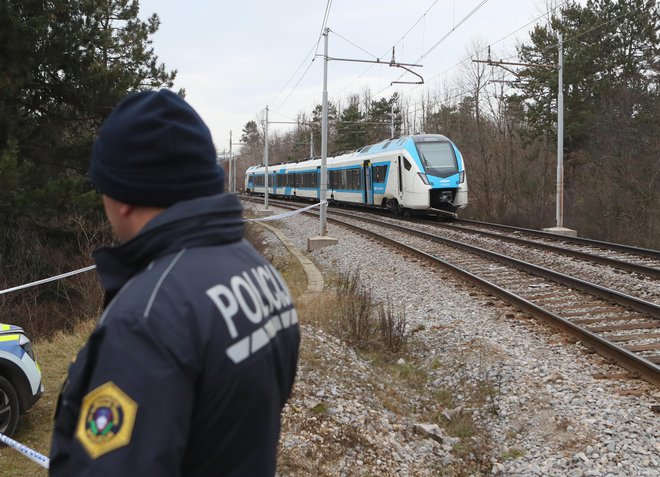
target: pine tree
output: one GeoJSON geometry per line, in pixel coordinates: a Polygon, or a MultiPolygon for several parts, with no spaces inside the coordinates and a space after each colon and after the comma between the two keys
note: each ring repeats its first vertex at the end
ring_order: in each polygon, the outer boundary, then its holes
{"type": "Polygon", "coordinates": [[[0,85],[0,153],[7,153],[12,143],[17,151],[17,164],[22,167],[16,188],[26,195],[21,202],[24,206],[18,213],[40,222],[45,214],[52,217],[65,213],[65,209],[75,204],[77,196],[84,197],[89,190],[86,178],[92,142],[98,127],[122,96],[131,91],[172,85],[176,72],[168,72],[154,54],[149,37],[158,30],[159,20],[155,13],[146,22],[138,19],[139,5],[137,1],[121,0],[89,0],[20,1],[2,0],[0,4],[0,77],[5,79],[0,85]],[[62,197],[50,197],[60,193],[62,197]]]}
{"type": "Polygon", "coordinates": [[[337,152],[353,150],[365,145],[367,141],[367,130],[364,121],[364,114],[359,109],[357,98],[353,97],[349,106],[343,110],[337,123],[337,133],[335,145],[337,152]]]}
{"type": "Polygon", "coordinates": [[[75,260],[79,226],[71,223],[81,217],[99,222],[102,217],[100,203],[87,178],[92,143],[99,126],[119,100],[130,91],[172,86],[177,71],[168,71],[154,53],[150,38],[158,29],[160,19],[154,14],[145,22],[138,17],[139,2],[128,0],[0,0],[0,232],[0,253],[3,263],[0,282],[18,283],[69,268],[50,259],[56,249],[75,260]],[[17,240],[30,244],[30,253],[13,245],[17,240]],[[24,261],[30,259],[36,266],[26,266],[24,261]],[[5,273],[14,273],[10,280],[5,273]]]}

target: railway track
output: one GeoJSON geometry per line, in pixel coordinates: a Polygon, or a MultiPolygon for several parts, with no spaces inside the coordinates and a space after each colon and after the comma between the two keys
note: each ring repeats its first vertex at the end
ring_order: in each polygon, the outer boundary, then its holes
{"type": "Polygon", "coordinates": [[[591,261],[615,266],[629,271],[643,273],[655,278],[660,278],[660,251],[625,245],[594,240],[578,237],[568,237],[542,231],[462,219],[456,219],[453,223],[444,225],[449,229],[469,231],[486,236],[497,237],[501,240],[515,242],[533,242],[537,247],[562,253],[579,258],[583,257],[591,261]]]}
{"type": "MultiPolygon", "coordinates": [[[[619,251],[613,258],[609,249],[598,255],[595,250],[574,250],[566,257],[565,247],[516,237],[505,239],[473,230],[481,227],[453,227],[450,234],[444,225],[403,222],[384,217],[377,218],[354,210],[347,212],[329,208],[327,220],[388,244],[443,268],[451,270],[463,278],[531,314],[544,319],[574,336],[587,346],[657,386],[660,385],[660,282],[654,272],[655,264],[652,257],[631,269],[622,253],[632,253],[619,251]]],[[[289,202],[272,201],[273,205],[295,209],[289,202]]]]}

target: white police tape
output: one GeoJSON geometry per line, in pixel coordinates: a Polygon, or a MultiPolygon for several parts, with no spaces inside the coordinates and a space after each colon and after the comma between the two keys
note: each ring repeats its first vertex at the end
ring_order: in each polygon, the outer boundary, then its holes
{"type": "Polygon", "coordinates": [[[2,442],[8,446],[14,449],[38,464],[47,469],[49,468],[49,458],[30,448],[12,439],[1,433],[0,434],[0,442],[2,442]]]}
{"type": "Polygon", "coordinates": [[[257,222],[277,220],[298,214],[306,211],[316,207],[320,207],[322,205],[327,204],[327,201],[323,201],[303,208],[271,216],[259,218],[249,219],[243,220],[246,222],[257,222]]]}
{"type": "MultiPolygon", "coordinates": [[[[68,272],[55,276],[3,290],[0,290],[0,295],[1,295],[16,291],[55,281],[92,270],[96,268],[96,264],[76,270],[68,272]]],[[[303,208],[267,217],[248,219],[244,219],[244,222],[254,222],[278,220],[284,218],[298,214],[327,203],[327,201],[323,201],[303,208]]]]}
{"type": "Polygon", "coordinates": [[[31,287],[50,282],[58,280],[81,273],[89,271],[96,268],[96,265],[92,265],[81,269],[69,272],[64,273],[59,275],[29,283],[4,290],[0,290],[0,295],[20,290],[31,287]]]}

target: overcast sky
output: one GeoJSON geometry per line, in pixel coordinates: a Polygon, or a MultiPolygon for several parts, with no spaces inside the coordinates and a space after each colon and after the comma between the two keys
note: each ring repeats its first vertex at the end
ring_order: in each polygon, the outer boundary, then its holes
{"type": "MultiPolygon", "coordinates": [[[[309,113],[322,100],[323,58],[319,55],[313,63],[314,54],[323,55],[323,40],[317,45],[328,0],[249,0],[231,1],[205,0],[140,0],[140,14],[143,19],[156,12],[161,20],[160,30],[153,36],[153,46],[160,61],[179,72],[173,89],[186,88],[188,101],[198,110],[209,126],[218,150],[228,149],[230,129],[236,144],[246,123],[263,117],[266,105],[270,110],[269,121],[294,121],[300,112],[309,113]]],[[[327,25],[331,30],[329,38],[329,57],[390,61],[392,46],[396,44],[396,61],[403,63],[419,63],[424,67],[412,68],[426,80],[423,86],[389,85],[399,78],[402,71],[387,66],[335,61],[328,62],[328,93],[331,100],[345,99],[348,94],[370,89],[373,99],[388,98],[396,91],[416,101],[425,92],[437,92],[447,85],[454,87],[461,70],[460,64],[474,49],[474,45],[492,45],[494,60],[515,54],[515,45],[528,39],[527,33],[534,27],[530,23],[548,11],[547,0],[333,0],[327,25]]],[[[271,124],[270,131],[292,127],[285,124],[271,124]]],[[[408,73],[402,80],[418,80],[408,73]]]]}

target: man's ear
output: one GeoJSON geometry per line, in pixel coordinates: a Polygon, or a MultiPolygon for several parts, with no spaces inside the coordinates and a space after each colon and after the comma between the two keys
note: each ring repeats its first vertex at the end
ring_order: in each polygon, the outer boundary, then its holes
{"type": "Polygon", "coordinates": [[[132,213],[134,209],[134,205],[124,204],[122,203],[119,208],[119,212],[122,217],[127,217],[132,213]]]}

